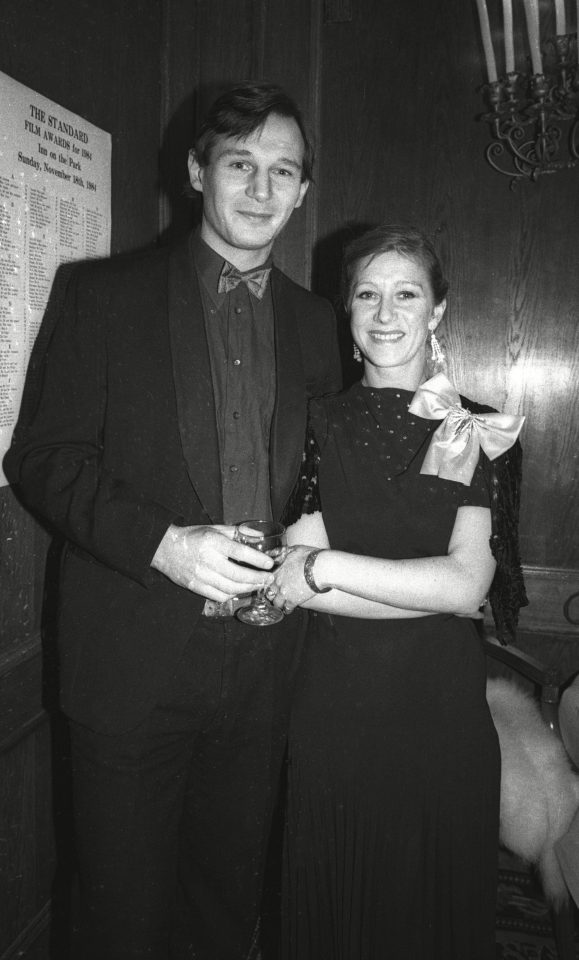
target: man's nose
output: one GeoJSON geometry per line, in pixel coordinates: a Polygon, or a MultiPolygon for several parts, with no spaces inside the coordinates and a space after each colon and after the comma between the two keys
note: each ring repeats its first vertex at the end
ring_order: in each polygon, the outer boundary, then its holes
{"type": "Polygon", "coordinates": [[[247,188],[248,195],[259,201],[263,201],[269,198],[271,191],[271,185],[269,175],[267,171],[255,170],[250,179],[247,188]]]}

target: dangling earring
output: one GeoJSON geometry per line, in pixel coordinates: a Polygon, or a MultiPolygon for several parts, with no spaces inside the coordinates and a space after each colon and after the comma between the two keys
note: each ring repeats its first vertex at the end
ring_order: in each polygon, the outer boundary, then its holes
{"type": "Polygon", "coordinates": [[[447,373],[447,368],[446,357],[435,334],[436,322],[433,320],[429,322],[430,338],[430,347],[431,353],[426,362],[427,373],[429,378],[434,376],[438,373],[447,373]]]}
{"type": "Polygon", "coordinates": [[[353,345],[353,359],[358,362],[362,362],[362,357],[359,348],[355,342],[353,345]]]}

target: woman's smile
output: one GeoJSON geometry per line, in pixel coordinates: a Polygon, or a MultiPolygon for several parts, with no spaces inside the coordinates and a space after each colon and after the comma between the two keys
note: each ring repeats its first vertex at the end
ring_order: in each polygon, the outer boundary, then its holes
{"type": "Polygon", "coordinates": [[[368,336],[372,339],[378,342],[384,342],[391,343],[399,341],[405,336],[404,332],[399,330],[389,331],[378,330],[370,330],[368,336]]]}

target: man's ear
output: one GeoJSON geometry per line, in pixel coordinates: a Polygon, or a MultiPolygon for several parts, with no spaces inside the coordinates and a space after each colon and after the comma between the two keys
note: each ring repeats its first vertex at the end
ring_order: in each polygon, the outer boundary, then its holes
{"type": "Polygon", "coordinates": [[[294,208],[295,209],[299,208],[302,204],[311,181],[306,180],[301,183],[297,201],[296,202],[294,208]]]}
{"type": "Polygon", "coordinates": [[[192,148],[188,155],[188,169],[190,182],[193,189],[199,192],[203,192],[202,176],[203,170],[198,161],[196,153],[192,148]]]}

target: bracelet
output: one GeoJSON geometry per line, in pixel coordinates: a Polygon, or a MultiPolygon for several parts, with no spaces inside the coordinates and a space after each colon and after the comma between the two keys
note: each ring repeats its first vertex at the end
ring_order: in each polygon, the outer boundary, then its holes
{"type": "Polygon", "coordinates": [[[306,583],[313,592],[317,594],[325,593],[330,591],[332,587],[319,588],[314,580],[313,569],[318,554],[322,552],[322,549],[314,549],[306,557],[304,563],[303,573],[306,583]]]}

